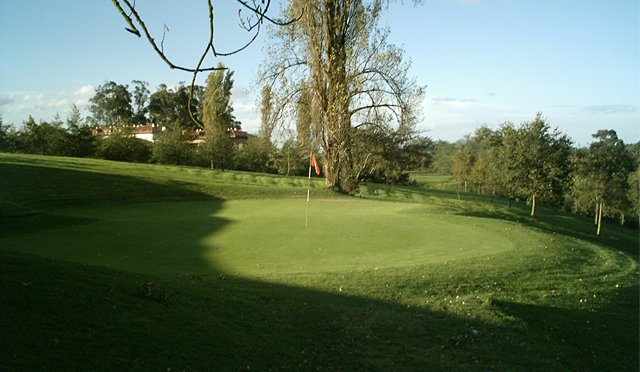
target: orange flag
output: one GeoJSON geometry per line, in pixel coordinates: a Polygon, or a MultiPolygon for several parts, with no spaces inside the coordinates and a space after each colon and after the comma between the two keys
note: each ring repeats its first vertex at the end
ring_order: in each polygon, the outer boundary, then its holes
{"type": "Polygon", "coordinates": [[[313,166],[317,175],[320,175],[320,168],[316,159],[315,155],[312,152],[311,157],[311,166],[313,166]]]}

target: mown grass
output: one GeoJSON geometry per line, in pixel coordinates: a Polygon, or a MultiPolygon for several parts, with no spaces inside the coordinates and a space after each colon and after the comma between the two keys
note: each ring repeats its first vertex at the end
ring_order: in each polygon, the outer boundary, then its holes
{"type": "Polygon", "coordinates": [[[638,232],[608,225],[604,238],[591,234],[591,222],[548,210],[531,219],[524,204],[511,207],[482,197],[435,190],[364,185],[359,198],[348,198],[325,191],[320,180],[315,180],[308,227],[304,228],[305,179],[172,167],[0,154],[0,192],[3,208],[0,233],[0,363],[4,370],[148,370],[227,371],[251,370],[484,371],[638,371],[638,232]]]}

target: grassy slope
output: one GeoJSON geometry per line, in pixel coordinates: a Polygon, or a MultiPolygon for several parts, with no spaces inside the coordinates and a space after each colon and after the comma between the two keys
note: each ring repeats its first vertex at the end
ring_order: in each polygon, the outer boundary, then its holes
{"type": "MultiPolygon", "coordinates": [[[[370,266],[352,263],[331,272],[322,265],[311,271],[307,263],[291,270],[247,267],[221,268],[208,264],[202,273],[168,275],[151,264],[137,273],[0,250],[0,330],[11,337],[0,337],[0,362],[6,370],[161,370],[338,370],[638,370],[638,273],[636,232],[609,226],[606,239],[595,240],[588,222],[547,211],[537,219],[527,218],[524,205],[509,209],[468,194],[459,202],[455,193],[366,185],[362,197],[409,201],[413,204],[345,202],[319,202],[312,205],[310,229],[318,229],[322,208],[330,212],[337,203],[347,215],[347,204],[365,208],[397,209],[397,216],[422,217],[427,212],[434,217],[423,222],[438,227],[435,216],[464,230],[478,223],[503,234],[517,249],[476,257],[456,256],[454,261],[423,259],[421,264],[399,264],[403,260],[391,255],[382,258],[397,265],[370,266]],[[244,272],[244,277],[226,274],[232,269],[244,272]]],[[[184,207],[196,199],[211,203],[217,219],[240,217],[239,209],[256,214],[241,198],[257,198],[261,208],[285,219],[293,207],[291,199],[280,199],[298,193],[305,180],[231,172],[37,157],[0,155],[0,190],[3,212],[0,246],[9,239],[66,230],[72,225],[88,226],[98,217],[91,211],[128,210],[141,214],[140,206],[184,207]],[[70,184],[82,184],[81,195],[70,184]],[[121,208],[105,203],[117,200],[121,208]]],[[[215,247],[223,244],[224,228],[197,234],[197,243],[206,248],[207,236],[215,247]]],[[[212,257],[215,263],[251,260],[248,243],[237,256],[212,257]]],[[[318,182],[315,189],[316,196],[330,197],[318,182]]],[[[356,240],[348,226],[340,239],[356,240]]],[[[320,245],[328,231],[316,231],[315,239],[320,245]]]]}

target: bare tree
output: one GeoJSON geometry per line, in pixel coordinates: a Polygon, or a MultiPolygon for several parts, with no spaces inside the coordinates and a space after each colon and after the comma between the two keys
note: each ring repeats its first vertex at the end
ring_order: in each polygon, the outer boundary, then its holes
{"type": "Polygon", "coordinates": [[[301,14],[297,22],[274,30],[270,35],[275,41],[268,51],[269,55],[260,78],[278,89],[273,91],[278,103],[278,110],[295,112],[300,102],[308,102],[311,136],[321,144],[327,187],[334,187],[341,191],[352,192],[356,187],[363,169],[370,165],[372,154],[367,152],[367,146],[356,145],[359,130],[375,130],[379,133],[388,132],[391,127],[405,134],[415,124],[416,110],[422,95],[422,87],[417,86],[415,80],[405,76],[411,64],[403,62],[403,50],[386,42],[390,31],[377,25],[381,13],[388,2],[383,0],[290,0],[288,7],[284,11],[284,17],[301,14]]]}

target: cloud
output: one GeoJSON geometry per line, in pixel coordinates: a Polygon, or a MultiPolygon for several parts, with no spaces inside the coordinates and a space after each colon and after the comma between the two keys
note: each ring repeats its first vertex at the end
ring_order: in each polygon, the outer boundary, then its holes
{"type": "Polygon", "coordinates": [[[454,98],[445,96],[437,96],[439,97],[427,98],[426,103],[434,105],[451,103],[452,102],[456,102],[458,101],[454,98]]]}
{"type": "Polygon", "coordinates": [[[260,125],[260,121],[256,104],[253,97],[247,89],[239,86],[233,86],[231,93],[231,100],[234,110],[234,115],[242,124],[242,129],[251,133],[257,132],[260,125]]]}
{"type": "Polygon", "coordinates": [[[469,103],[473,103],[478,102],[474,99],[462,99],[458,100],[458,99],[446,96],[436,96],[438,97],[434,97],[426,99],[425,102],[426,104],[437,105],[443,104],[444,105],[456,105],[458,106],[462,104],[469,103]]]}
{"type": "Polygon", "coordinates": [[[487,93],[487,95],[493,98],[496,98],[497,97],[497,93],[495,92],[491,92],[487,93]]]}
{"type": "Polygon", "coordinates": [[[14,100],[14,95],[10,94],[0,94],[0,107],[12,104],[14,100]]]}
{"type": "Polygon", "coordinates": [[[21,123],[31,115],[37,120],[50,120],[57,114],[64,118],[70,111],[74,104],[81,110],[85,109],[90,104],[89,100],[95,93],[95,88],[91,85],[86,85],[70,91],[46,92],[41,91],[39,92],[6,92],[0,93],[0,108],[5,122],[10,123],[21,123]]]}
{"type": "Polygon", "coordinates": [[[89,99],[95,95],[95,87],[91,85],[86,85],[71,92],[70,96],[73,102],[77,106],[84,106],[89,104],[89,99]]]}
{"type": "Polygon", "coordinates": [[[596,105],[584,107],[584,110],[590,113],[595,114],[601,114],[624,113],[629,113],[638,111],[638,106],[626,105],[596,105]]]}

